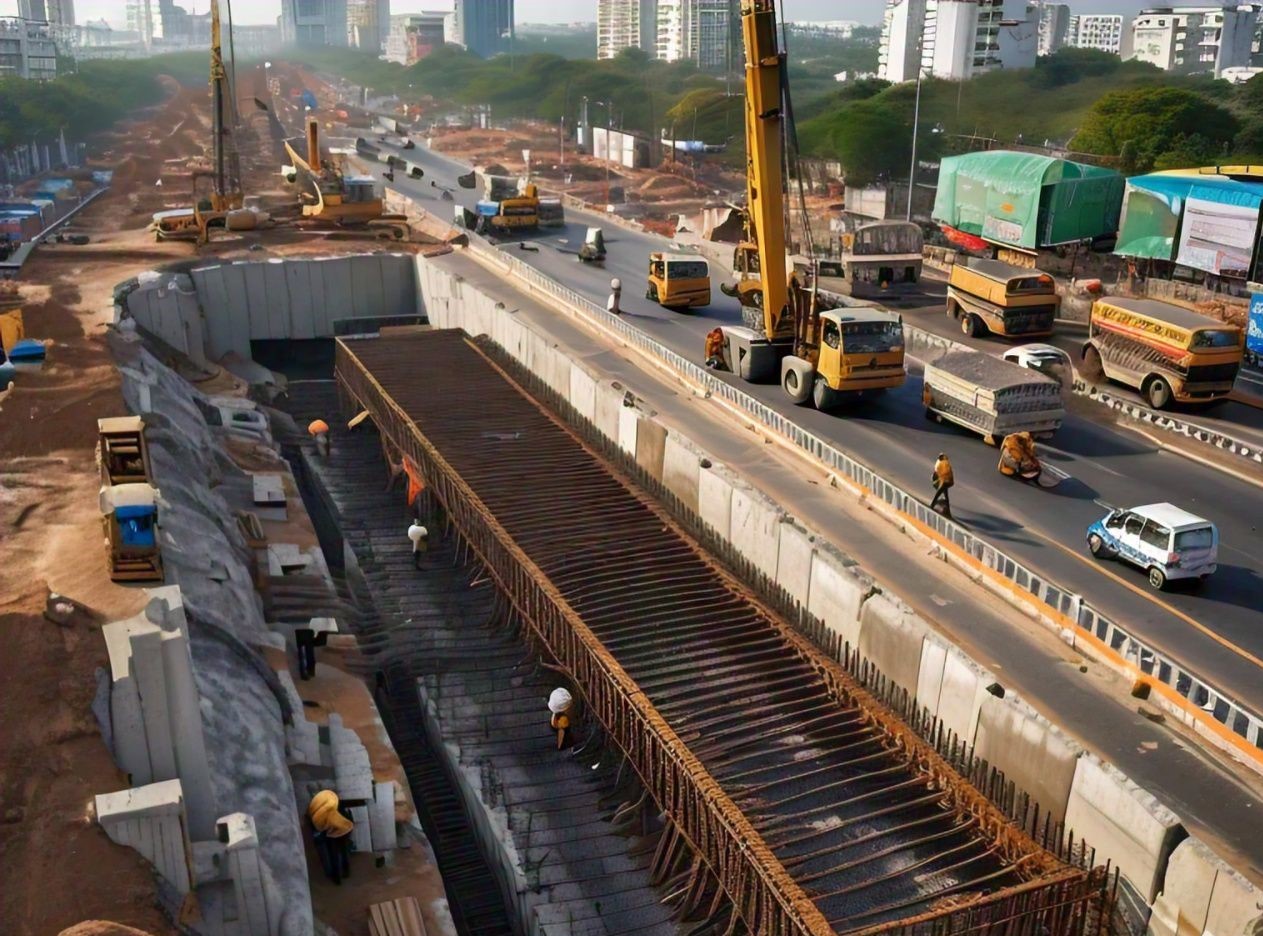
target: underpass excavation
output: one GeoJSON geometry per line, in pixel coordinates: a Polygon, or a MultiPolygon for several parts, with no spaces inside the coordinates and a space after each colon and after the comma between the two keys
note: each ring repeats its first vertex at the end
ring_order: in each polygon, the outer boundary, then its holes
{"type": "Polygon", "coordinates": [[[1108,876],[1034,806],[987,770],[897,693],[893,709],[730,575],[658,505],[522,390],[499,364],[458,331],[428,331],[337,342],[336,375],[349,417],[367,410],[388,448],[441,504],[448,523],[507,601],[512,619],[550,656],[674,828],[712,873],[750,931],[769,934],[903,932],[1097,933],[1105,930],[1112,898],[1108,876]],[[963,779],[953,765],[961,765],[997,802],[963,779]]]}

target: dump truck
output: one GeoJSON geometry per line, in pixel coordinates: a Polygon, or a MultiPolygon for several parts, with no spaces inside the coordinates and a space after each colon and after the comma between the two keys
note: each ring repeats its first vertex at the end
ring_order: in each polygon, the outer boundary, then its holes
{"type": "Polygon", "coordinates": [[[969,350],[951,350],[924,366],[923,397],[927,418],[954,423],[982,435],[988,444],[994,445],[1011,433],[1029,432],[1034,438],[1050,438],[1062,422],[1065,414],[1060,383],[1054,379],[987,354],[969,350]]]}

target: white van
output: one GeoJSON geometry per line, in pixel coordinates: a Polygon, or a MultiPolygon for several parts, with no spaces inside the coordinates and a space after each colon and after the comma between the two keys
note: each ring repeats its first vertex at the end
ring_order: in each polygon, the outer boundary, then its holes
{"type": "Polygon", "coordinates": [[[1168,503],[1162,503],[1116,510],[1087,528],[1087,543],[1092,555],[1099,558],[1119,558],[1147,570],[1150,585],[1156,589],[1162,589],[1168,580],[1195,579],[1203,580],[1216,571],[1218,532],[1214,524],[1168,503]]]}

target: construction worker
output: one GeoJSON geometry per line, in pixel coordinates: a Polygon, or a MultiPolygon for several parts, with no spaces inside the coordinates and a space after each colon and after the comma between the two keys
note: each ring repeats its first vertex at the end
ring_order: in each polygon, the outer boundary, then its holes
{"type": "Polygon", "coordinates": [[[313,421],[309,424],[308,431],[315,441],[317,452],[322,458],[328,458],[330,449],[329,434],[329,426],[324,420],[318,419],[313,421]]]}
{"type": "Polygon", "coordinates": [[[354,823],[340,804],[338,796],[334,791],[325,789],[315,794],[309,804],[307,815],[313,830],[314,843],[324,873],[336,884],[341,885],[342,879],[350,876],[350,865],[349,861],[351,837],[354,823]]]}
{"type": "Polygon", "coordinates": [[[717,327],[707,333],[705,341],[705,364],[708,368],[719,369],[723,367],[723,330],[717,327]]]}
{"type": "Polygon", "coordinates": [[[571,694],[565,689],[560,687],[553,690],[548,700],[548,706],[550,713],[550,726],[556,733],[558,751],[569,745],[570,720],[569,715],[573,700],[571,694]]]}
{"type": "Polygon", "coordinates": [[[315,653],[316,641],[316,634],[312,628],[300,626],[295,628],[294,632],[297,649],[300,679],[307,680],[313,678],[316,667],[316,657],[315,653]]]}
{"type": "Polygon", "coordinates": [[[415,519],[408,529],[407,536],[411,543],[414,568],[421,569],[422,558],[428,549],[428,529],[415,519]]]}
{"type": "Polygon", "coordinates": [[[607,300],[607,312],[616,315],[620,315],[622,311],[620,307],[621,289],[621,281],[617,278],[613,278],[610,285],[611,291],[609,298],[607,300]]]}
{"type": "Polygon", "coordinates": [[[954,476],[950,461],[945,453],[940,453],[934,465],[932,481],[935,491],[934,495],[930,503],[930,509],[937,510],[938,502],[942,501],[943,507],[940,512],[951,520],[951,513],[949,491],[950,487],[954,485],[954,476]]]}

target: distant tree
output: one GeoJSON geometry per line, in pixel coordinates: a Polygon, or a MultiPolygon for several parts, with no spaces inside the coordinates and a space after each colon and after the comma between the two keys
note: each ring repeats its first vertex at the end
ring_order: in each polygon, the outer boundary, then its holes
{"type": "Polygon", "coordinates": [[[1110,74],[1119,70],[1123,63],[1118,56],[1098,50],[1065,47],[1050,55],[1039,58],[1034,69],[1028,73],[1028,82],[1031,86],[1050,88],[1075,83],[1085,78],[1110,74]]]}
{"type": "Polygon", "coordinates": [[[1125,172],[1148,172],[1159,165],[1170,166],[1182,159],[1203,159],[1208,153],[1223,152],[1237,133],[1238,121],[1230,112],[1197,93],[1179,88],[1158,86],[1111,92],[1102,97],[1093,105],[1080,129],[1071,141],[1071,148],[1082,152],[1120,157],[1120,168],[1125,172]]]}

